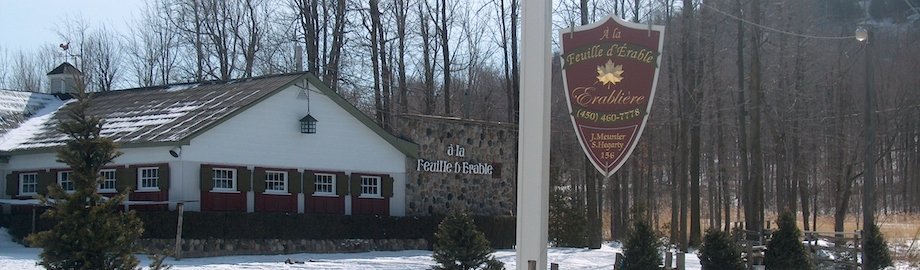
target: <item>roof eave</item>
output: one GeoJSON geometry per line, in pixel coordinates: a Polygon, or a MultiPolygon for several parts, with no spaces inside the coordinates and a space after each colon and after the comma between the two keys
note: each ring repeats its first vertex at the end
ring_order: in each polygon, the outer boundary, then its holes
{"type": "MultiPolygon", "coordinates": [[[[15,155],[34,154],[55,153],[65,145],[57,145],[55,146],[32,148],[16,149],[5,151],[0,151],[0,161],[2,161],[2,157],[7,157],[15,155]]],[[[132,143],[122,144],[115,142],[119,146],[116,148],[138,148],[161,147],[174,146],[189,145],[189,140],[181,140],[179,141],[155,142],[148,142],[132,143]]]]}
{"type": "Polygon", "coordinates": [[[369,117],[343,98],[312,74],[307,73],[306,78],[314,86],[338,105],[344,109],[356,119],[372,130],[379,136],[396,148],[405,155],[412,158],[418,158],[418,145],[409,141],[398,137],[387,131],[380,126],[369,117]]]}

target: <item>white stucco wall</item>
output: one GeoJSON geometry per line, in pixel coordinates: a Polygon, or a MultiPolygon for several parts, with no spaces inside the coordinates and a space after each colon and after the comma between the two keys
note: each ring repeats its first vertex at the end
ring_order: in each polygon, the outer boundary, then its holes
{"type": "MultiPolygon", "coordinates": [[[[405,216],[405,155],[316,89],[311,89],[309,96],[310,114],[317,119],[317,132],[313,134],[300,134],[300,119],[307,114],[308,98],[299,87],[292,86],[281,91],[191,140],[190,145],[183,146],[181,158],[186,162],[287,168],[388,174],[394,177],[394,197],[390,200],[391,215],[405,216]]],[[[198,169],[194,166],[192,176],[197,177],[198,169]]]]}
{"type": "Polygon", "coordinates": [[[223,160],[230,163],[290,167],[304,167],[341,171],[357,170],[367,172],[395,173],[405,171],[404,155],[328,98],[317,91],[311,91],[310,96],[311,115],[318,119],[316,134],[301,134],[299,120],[307,114],[307,99],[300,94],[300,88],[293,86],[276,94],[216,127],[193,139],[190,145],[182,149],[185,160],[198,161],[223,160]]]}

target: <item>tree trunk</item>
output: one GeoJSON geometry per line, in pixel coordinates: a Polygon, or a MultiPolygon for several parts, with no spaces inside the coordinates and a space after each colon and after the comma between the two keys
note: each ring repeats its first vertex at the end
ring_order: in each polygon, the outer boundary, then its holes
{"type": "Polygon", "coordinates": [[[368,30],[370,36],[371,54],[372,66],[373,70],[372,74],[374,82],[374,113],[377,123],[382,126],[384,125],[385,121],[383,98],[381,91],[380,74],[381,67],[380,62],[381,56],[380,43],[378,40],[379,19],[378,0],[369,0],[371,24],[368,30]]]}
{"type": "MultiPolygon", "coordinates": [[[[751,212],[746,213],[746,219],[749,226],[747,230],[758,231],[762,231],[764,223],[764,166],[761,136],[761,108],[763,94],[761,78],[761,66],[760,59],[762,39],[760,29],[756,27],[751,29],[752,34],[751,41],[751,73],[750,77],[751,109],[751,182],[751,212]]],[[[752,20],[754,24],[762,24],[760,5],[760,0],[753,0],[751,4],[752,6],[752,20]]]]}
{"type": "Polygon", "coordinates": [[[398,47],[397,65],[398,79],[399,111],[404,114],[408,113],[407,84],[405,57],[406,52],[405,48],[406,42],[406,26],[408,6],[408,1],[400,0],[395,1],[396,7],[395,11],[396,16],[398,47]]]}
{"type": "MultiPolygon", "coordinates": [[[[748,145],[747,134],[747,111],[746,107],[747,99],[745,96],[745,81],[744,44],[745,39],[744,36],[745,31],[743,21],[737,21],[736,54],[737,84],[738,91],[737,108],[737,115],[739,124],[738,133],[739,163],[741,171],[741,176],[738,181],[741,192],[739,193],[744,211],[745,215],[753,213],[751,197],[751,189],[752,185],[750,182],[748,145]]],[[[743,16],[743,6],[740,0],[735,0],[736,8],[736,16],[743,16]]],[[[750,221],[748,217],[745,217],[745,228],[750,228],[750,221]]]]}
{"type": "Polygon", "coordinates": [[[451,57],[449,47],[449,35],[447,11],[447,0],[440,0],[440,20],[439,35],[441,44],[443,63],[443,78],[442,93],[444,97],[444,116],[452,116],[451,103],[451,96],[450,92],[451,88],[451,57]]]}
{"type": "Polygon", "coordinates": [[[434,65],[431,54],[437,50],[433,48],[431,41],[432,38],[429,27],[429,16],[427,4],[427,1],[420,1],[418,5],[420,21],[420,35],[423,51],[422,55],[423,59],[424,77],[424,102],[424,113],[428,115],[433,115],[436,105],[434,99],[434,65]]]}
{"type": "Polygon", "coordinates": [[[511,18],[511,38],[510,42],[511,46],[511,66],[512,86],[513,96],[512,100],[513,104],[513,114],[510,120],[514,123],[518,122],[518,117],[520,102],[520,80],[518,54],[518,14],[519,0],[511,0],[511,10],[510,14],[511,18]]]}
{"type": "Polygon", "coordinates": [[[346,20],[346,11],[347,9],[345,0],[336,0],[333,30],[332,44],[327,58],[328,60],[325,67],[324,77],[324,81],[332,90],[337,91],[338,89],[338,82],[340,75],[340,62],[344,40],[346,20]]]}

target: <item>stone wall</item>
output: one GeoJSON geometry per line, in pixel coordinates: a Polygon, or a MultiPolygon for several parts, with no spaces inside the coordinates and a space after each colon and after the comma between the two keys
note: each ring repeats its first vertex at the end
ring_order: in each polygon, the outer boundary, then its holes
{"type": "Polygon", "coordinates": [[[501,123],[432,116],[403,115],[396,121],[395,134],[419,144],[419,159],[407,159],[406,215],[444,215],[455,209],[465,210],[475,215],[511,215],[515,208],[515,198],[517,132],[516,125],[501,123]]]}
{"type": "MultiPolygon", "coordinates": [[[[180,257],[185,258],[242,255],[267,255],[305,253],[341,253],[379,251],[424,250],[430,249],[429,245],[425,239],[355,239],[333,240],[291,240],[269,239],[183,239],[180,257]]],[[[145,253],[161,253],[166,252],[170,254],[175,251],[175,239],[139,239],[137,243],[145,253]]]]}

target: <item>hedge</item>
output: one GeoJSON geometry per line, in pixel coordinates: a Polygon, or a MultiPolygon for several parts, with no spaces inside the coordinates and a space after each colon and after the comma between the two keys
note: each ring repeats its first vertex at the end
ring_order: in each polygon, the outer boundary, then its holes
{"type": "MultiPolygon", "coordinates": [[[[183,218],[183,227],[182,238],[187,239],[282,239],[286,240],[303,239],[315,240],[336,239],[416,239],[423,238],[432,243],[434,233],[443,216],[388,217],[366,216],[317,215],[313,214],[205,212],[185,212],[183,218]]],[[[479,216],[474,218],[478,229],[484,233],[495,249],[512,248],[515,242],[515,231],[516,221],[514,216],[479,216]]],[[[145,231],[142,237],[156,239],[172,239],[176,236],[177,213],[173,211],[135,212],[144,223],[145,231]]],[[[31,213],[18,213],[0,218],[7,226],[12,237],[17,240],[21,239],[31,232],[31,213]]],[[[40,217],[36,225],[38,231],[50,229],[55,222],[40,217]]]]}

